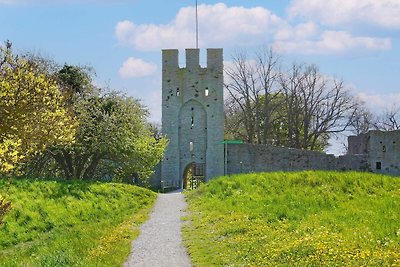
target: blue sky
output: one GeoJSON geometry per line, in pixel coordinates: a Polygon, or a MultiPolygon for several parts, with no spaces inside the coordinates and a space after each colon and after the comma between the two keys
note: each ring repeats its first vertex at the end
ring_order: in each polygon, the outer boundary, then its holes
{"type": "MultiPolygon", "coordinates": [[[[200,48],[215,47],[224,47],[224,60],[229,61],[235,50],[242,49],[254,50],[262,46],[271,46],[282,55],[287,63],[294,61],[317,64],[324,74],[341,78],[353,92],[375,110],[383,109],[400,102],[400,0],[263,0],[199,1],[200,48]]],[[[109,86],[140,99],[150,108],[152,121],[161,121],[161,48],[180,48],[183,59],[183,49],[195,46],[194,1],[178,0],[147,0],[116,1],[98,0],[52,0],[0,0],[0,41],[11,40],[17,52],[34,51],[61,63],[90,65],[97,71],[96,84],[109,86]]]]}

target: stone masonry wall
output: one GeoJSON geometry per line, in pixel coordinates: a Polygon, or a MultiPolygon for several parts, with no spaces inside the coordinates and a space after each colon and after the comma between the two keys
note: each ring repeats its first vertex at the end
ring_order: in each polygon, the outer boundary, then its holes
{"type": "Polygon", "coordinates": [[[367,149],[368,134],[359,134],[361,135],[353,136],[349,136],[348,139],[348,154],[353,154],[351,155],[360,154],[366,154],[368,153],[367,149]]]}
{"type": "Polygon", "coordinates": [[[207,49],[207,68],[202,68],[199,63],[199,49],[186,49],[186,64],[185,68],[180,68],[178,62],[178,49],[163,50],[162,105],[162,132],[169,140],[169,144],[165,152],[161,165],[162,180],[178,187],[182,185],[182,178],[185,170],[190,163],[205,163],[205,178],[208,180],[223,174],[223,147],[222,143],[224,134],[223,91],[223,56],[222,49],[207,49]]]}
{"type": "Polygon", "coordinates": [[[266,145],[238,144],[232,144],[228,146],[227,168],[228,174],[256,172],[287,171],[314,170],[342,170],[367,171],[368,167],[366,155],[348,155],[337,157],[336,156],[319,152],[285,148],[266,145]]]}

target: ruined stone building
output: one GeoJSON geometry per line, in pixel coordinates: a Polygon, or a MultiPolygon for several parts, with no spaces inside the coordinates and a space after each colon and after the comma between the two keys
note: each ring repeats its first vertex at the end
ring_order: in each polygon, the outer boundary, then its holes
{"type": "Polygon", "coordinates": [[[273,171],[320,170],[339,170],[370,171],[387,174],[400,175],[399,163],[400,151],[400,131],[388,132],[371,131],[367,134],[349,138],[349,154],[337,157],[320,152],[286,148],[267,145],[241,144],[224,144],[223,81],[223,54],[222,49],[207,49],[207,67],[200,67],[200,49],[186,49],[186,66],[180,68],[178,50],[174,49],[162,50],[162,133],[169,139],[169,143],[160,166],[151,181],[154,186],[185,188],[189,174],[203,177],[205,181],[226,174],[273,171]]]}
{"type": "Polygon", "coordinates": [[[348,154],[353,155],[362,155],[366,157],[369,170],[373,172],[394,175],[400,176],[400,130],[394,131],[381,131],[373,130],[365,134],[361,134],[357,136],[348,136],[348,154]]]}

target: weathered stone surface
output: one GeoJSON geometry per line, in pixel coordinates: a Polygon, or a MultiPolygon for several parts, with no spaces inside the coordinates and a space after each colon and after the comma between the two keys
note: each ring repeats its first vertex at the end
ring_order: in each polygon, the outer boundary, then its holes
{"type": "Polygon", "coordinates": [[[375,131],[370,131],[366,134],[362,134],[357,136],[351,136],[348,138],[349,148],[349,154],[363,154],[367,156],[369,168],[374,172],[400,176],[400,130],[394,131],[375,131]]]}
{"type": "Polygon", "coordinates": [[[228,145],[228,150],[227,164],[228,174],[256,172],[285,171],[316,170],[343,170],[368,171],[367,155],[347,155],[338,157],[320,152],[286,148],[282,147],[277,147],[266,145],[239,144],[228,145]]]}
{"type": "Polygon", "coordinates": [[[186,67],[180,68],[178,64],[178,50],[163,50],[162,107],[162,132],[169,140],[169,144],[164,155],[161,165],[161,178],[163,183],[181,187],[185,169],[192,163],[205,163],[205,179],[208,180],[223,174],[223,148],[222,144],[224,133],[223,92],[223,62],[222,49],[207,49],[207,68],[202,68],[199,63],[199,49],[186,49],[186,67]]]}

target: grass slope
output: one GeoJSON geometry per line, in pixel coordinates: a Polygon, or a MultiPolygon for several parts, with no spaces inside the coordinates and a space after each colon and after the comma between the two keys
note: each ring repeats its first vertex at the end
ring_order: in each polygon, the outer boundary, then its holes
{"type": "MultiPolygon", "coordinates": [[[[35,180],[15,180],[8,194],[12,204],[12,210],[5,218],[5,223],[0,229],[0,266],[121,266],[129,253],[131,240],[135,238],[139,230],[132,227],[144,221],[157,195],[149,190],[129,185],[106,183],[72,182],[45,181],[35,180]]],[[[5,187],[6,180],[0,178],[0,196],[5,187]]]]}
{"type": "Polygon", "coordinates": [[[190,214],[187,219],[192,221],[184,227],[184,241],[196,266],[400,266],[400,178],[383,176],[366,173],[310,172],[296,172],[294,173],[267,173],[240,175],[219,178],[208,183],[196,191],[190,192],[187,196],[190,214]]]}

